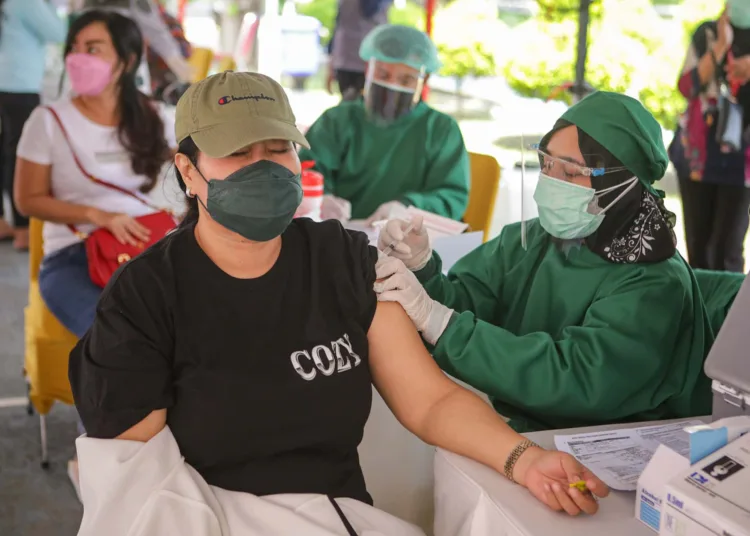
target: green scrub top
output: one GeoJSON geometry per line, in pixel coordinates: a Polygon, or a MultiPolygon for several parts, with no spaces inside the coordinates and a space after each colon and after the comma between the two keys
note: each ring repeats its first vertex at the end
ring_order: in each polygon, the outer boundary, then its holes
{"type": "Polygon", "coordinates": [[[311,126],[306,135],[311,147],[300,151],[300,160],[315,160],[315,168],[325,176],[325,192],[352,202],[352,219],[364,219],[370,217],[382,203],[396,201],[457,220],[462,218],[467,207],[469,187],[469,159],[459,127],[454,119],[420,102],[410,114],[387,126],[377,126],[367,119],[362,99],[342,103],[328,110],[311,126]]]}
{"type": "Polygon", "coordinates": [[[510,423],[518,432],[707,415],[711,413],[711,383],[703,371],[703,363],[714,337],[693,272],[679,255],[655,264],[613,264],[605,261],[583,246],[571,249],[566,256],[535,219],[527,223],[528,252],[521,247],[521,224],[506,226],[500,236],[461,259],[446,276],[442,275],[438,254],[417,275],[431,297],[457,311],[432,353],[443,370],[489,395],[497,412],[511,419],[510,423]]]}

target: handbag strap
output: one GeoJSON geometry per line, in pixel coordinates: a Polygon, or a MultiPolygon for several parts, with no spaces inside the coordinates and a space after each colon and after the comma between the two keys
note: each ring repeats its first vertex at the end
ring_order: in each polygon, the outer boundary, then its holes
{"type": "Polygon", "coordinates": [[[348,536],[358,536],[352,525],[346,517],[338,504],[335,500],[331,495],[327,495],[328,498],[347,531],[348,536]]]}
{"type": "MultiPolygon", "coordinates": [[[[67,131],[58,113],[50,106],[42,106],[49,111],[56,122],[70,150],[75,163],[78,168],[85,177],[97,184],[119,192],[137,200],[146,206],[157,211],[162,209],[148,202],[138,195],[122,187],[103,180],[91,174],[84,168],[75,151],[67,131]]],[[[86,238],[86,235],[77,230],[72,224],[66,225],[73,233],[82,238],[86,238]]]]}

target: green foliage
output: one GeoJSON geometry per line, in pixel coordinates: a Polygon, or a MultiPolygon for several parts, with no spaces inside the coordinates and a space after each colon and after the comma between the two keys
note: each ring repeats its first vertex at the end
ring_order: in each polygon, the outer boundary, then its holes
{"type": "Polygon", "coordinates": [[[322,26],[327,30],[321,38],[321,42],[324,46],[327,45],[333,35],[338,8],[338,0],[314,0],[308,3],[296,5],[296,10],[298,14],[313,17],[319,20],[322,26]]]}
{"type": "Polygon", "coordinates": [[[388,12],[388,19],[390,23],[414,27],[424,31],[425,27],[425,11],[423,7],[417,4],[410,2],[406,2],[403,8],[397,8],[393,5],[388,12]]]}
{"type": "Polygon", "coordinates": [[[493,76],[497,73],[496,54],[498,47],[498,33],[503,31],[504,25],[497,20],[495,4],[484,0],[456,0],[435,14],[434,33],[434,41],[438,49],[443,66],[439,73],[443,76],[461,79],[468,76],[477,77],[493,76]]]}
{"type": "MultiPolygon", "coordinates": [[[[580,0],[537,0],[539,10],[538,15],[539,19],[545,22],[552,23],[560,22],[564,20],[578,20],[580,8],[580,0]]],[[[589,16],[592,21],[600,19],[602,15],[602,0],[592,0],[589,10],[589,16]]]]}
{"type": "MultiPolygon", "coordinates": [[[[677,82],[690,34],[699,23],[718,15],[724,3],[713,0],[684,0],[678,20],[670,21],[661,19],[651,5],[654,0],[598,0],[597,13],[590,26],[586,78],[591,85],[598,89],[622,92],[637,96],[666,128],[673,128],[679,115],[687,104],[677,90],[677,82]]],[[[577,13],[565,10],[577,7],[579,0],[538,0],[540,6],[546,6],[550,10],[540,10],[539,16],[512,30],[520,45],[516,46],[515,54],[501,69],[513,89],[523,95],[544,98],[549,97],[555,87],[574,79],[577,39],[577,13]]],[[[570,94],[563,92],[557,97],[569,101],[570,94]]]]}

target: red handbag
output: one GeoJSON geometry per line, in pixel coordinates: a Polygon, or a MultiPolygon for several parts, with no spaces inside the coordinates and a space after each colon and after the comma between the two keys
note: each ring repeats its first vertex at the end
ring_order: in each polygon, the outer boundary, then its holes
{"type": "Polygon", "coordinates": [[[171,213],[152,204],[133,192],[121,187],[102,180],[88,173],[82,165],[74,150],[67,132],[58,114],[50,107],[44,107],[50,112],[57,123],[70,149],[76,164],[85,177],[99,185],[118,191],[139,201],[148,207],[155,209],[154,213],[135,218],[139,223],[151,231],[149,240],[135,246],[120,243],[108,229],[100,228],[87,235],[79,231],[72,225],[68,225],[69,229],[74,233],[85,240],[85,244],[90,278],[94,284],[103,288],[118,268],[124,263],[130,260],[158,241],[175,228],[176,224],[174,217],[171,213]]]}

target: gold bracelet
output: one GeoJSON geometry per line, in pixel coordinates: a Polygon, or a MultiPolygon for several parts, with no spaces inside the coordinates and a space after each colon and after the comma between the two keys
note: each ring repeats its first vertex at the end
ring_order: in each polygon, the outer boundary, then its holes
{"type": "Polygon", "coordinates": [[[530,440],[526,439],[518,444],[510,453],[504,465],[504,475],[512,482],[517,483],[513,476],[513,470],[517,462],[526,450],[532,447],[538,447],[537,444],[530,440]]]}

